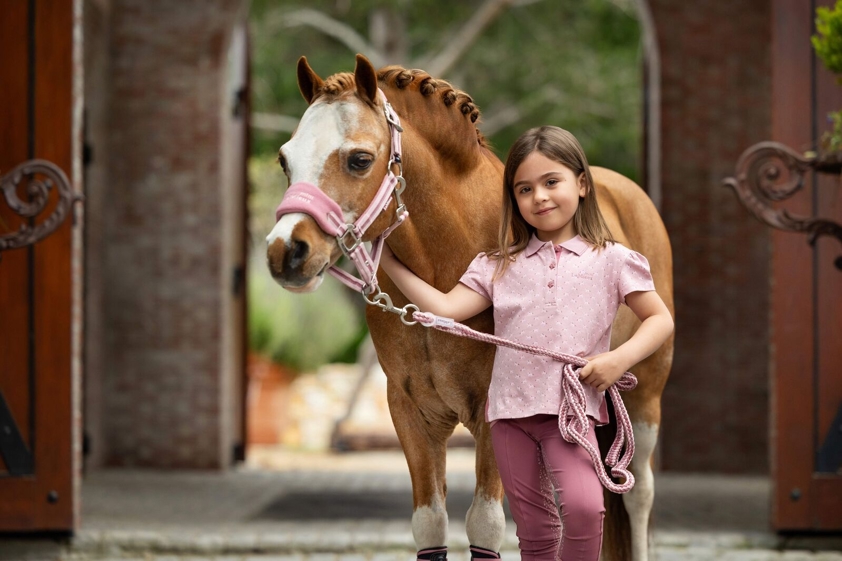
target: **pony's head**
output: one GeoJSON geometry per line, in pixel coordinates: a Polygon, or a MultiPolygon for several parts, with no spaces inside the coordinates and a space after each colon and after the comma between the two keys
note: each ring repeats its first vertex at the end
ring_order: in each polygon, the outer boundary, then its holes
{"type": "MultiPolygon", "coordinates": [[[[376,71],[365,57],[357,55],[354,74],[340,73],[323,80],[310,67],[305,57],[299,59],[297,71],[299,89],[309,105],[292,137],[279,151],[279,162],[290,184],[305,182],[316,186],[337,203],[342,210],[346,223],[353,223],[368,206],[387,172],[391,141],[382,101],[379,97],[376,71]]],[[[282,216],[267,238],[267,255],[270,272],[280,285],[293,292],[311,292],[319,287],[326,271],[342,254],[335,238],[323,231],[311,216],[301,213],[290,213],[282,216]]],[[[394,213],[383,213],[372,226],[366,240],[385,229],[394,213]]]]}

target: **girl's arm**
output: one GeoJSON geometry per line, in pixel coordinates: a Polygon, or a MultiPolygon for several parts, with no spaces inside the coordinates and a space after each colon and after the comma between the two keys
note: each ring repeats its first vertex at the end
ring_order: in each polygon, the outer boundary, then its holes
{"type": "Polygon", "coordinates": [[[604,391],[620,378],[629,369],[655,352],[666,340],[675,328],[671,314],[656,291],[636,291],[626,295],[626,303],[642,322],[635,334],[625,343],[612,351],[593,357],[582,370],[580,376],[582,382],[591,385],[599,391],[604,391]]]}
{"type": "Polygon", "coordinates": [[[406,297],[423,311],[450,318],[459,321],[472,317],[486,309],[491,305],[491,301],[463,284],[459,283],[449,292],[445,294],[433,287],[417,276],[398,260],[388,247],[384,244],[381,266],[406,297]]]}

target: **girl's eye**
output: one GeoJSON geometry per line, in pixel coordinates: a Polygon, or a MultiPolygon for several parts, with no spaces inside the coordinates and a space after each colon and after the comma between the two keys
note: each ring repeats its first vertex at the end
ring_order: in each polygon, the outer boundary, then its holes
{"type": "Polygon", "coordinates": [[[530,189],[529,187],[524,187],[519,190],[520,195],[521,194],[529,193],[530,189]]]}
{"type": "Polygon", "coordinates": [[[550,179],[547,181],[547,185],[550,186],[554,185],[558,183],[558,180],[556,179],[550,179]]]}
{"type": "Polygon", "coordinates": [[[373,162],[373,156],[366,153],[361,152],[353,154],[349,157],[348,164],[351,169],[357,171],[361,171],[365,170],[369,168],[373,162]]]}

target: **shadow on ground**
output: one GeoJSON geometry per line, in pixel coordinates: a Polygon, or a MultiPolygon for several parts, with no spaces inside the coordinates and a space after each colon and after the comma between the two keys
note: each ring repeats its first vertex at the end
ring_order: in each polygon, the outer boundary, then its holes
{"type": "MultiPolygon", "coordinates": [[[[659,474],[653,517],[654,528],[674,530],[719,531],[769,531],[769,483],[765,478],[727,477],[659,474]]],[[[390,520],[406,518],[412,513],[412,496],[410,490],[396,490],[345,492],[335,490],[329,493],[322,491],[292,492],[278,496],[255,515],[256,520],[271,521],[359,520],[390,520]]],[[[452,520],[463,519],[472,501],[472,493],[466,489],[448,492],[447,501],[448,516],[452,520]]],[[[511,520],[511,514],[506,503],[505,510],[507,519],[511,520]]]]}
{"type": "MultiPolygon", "coordinates": [[[[328,494],[320,492],[291,493],[276,499],[262,510],[255,518],[262,520],[291,521],[339,520],[347,519],[388,520],[405,518],[412,513],[412,493],[404,491],[385,491],[383,492],[354,492],[350,493],[336,492],[328,494]]],[[[449,518],[464,518],[473,498],[471,491],[448,492],[447,499],[447,509],[449,518]]],[[[506,519],[512,520],[508,505],[504,504],[506,519]]]]}

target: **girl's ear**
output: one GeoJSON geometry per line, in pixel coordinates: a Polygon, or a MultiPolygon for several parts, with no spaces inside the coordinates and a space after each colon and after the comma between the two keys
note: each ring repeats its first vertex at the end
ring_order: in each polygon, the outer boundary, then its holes
{"type": "Polygon", "coordinates": [[[587,184],[585,173],[584,172],[579,175],[578,179],[579,187],[579,197],[584,198],[587,194],[588,189],[587,184]]]}

